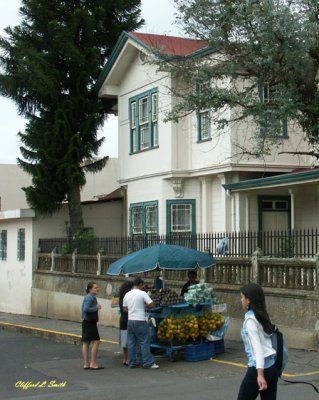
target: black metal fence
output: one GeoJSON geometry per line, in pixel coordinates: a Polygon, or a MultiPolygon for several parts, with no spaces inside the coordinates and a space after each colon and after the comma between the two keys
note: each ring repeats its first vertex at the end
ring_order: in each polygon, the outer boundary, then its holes
{"type": "Polygon", "coordinates": [[[195,248],[201,251],[208,251],[215,256],[225,255],[235,257],[250,257],[254,251],[260,248],[264,256],[288,258],[286,257],[310,258],[319,252],[319,232],[318,228],[310,229],[286,231],[248,232],[239,232],[213,233],[190,235],[186,234],[174,235],[155,235],[123,237],[114,237],[70,240],[66,238],[50,239],[40,239],[39,244],[40,252],[45,253],[51,253],[54,248],[58,254],[70,254],[76,249],[79,254],[85,254],[90,255],[97,254],[101,249],[105,255],[111,255],[122,256],[130,252],[161,243],[174,244],[195,248]],[[217,249],[218,244],[226,237],[228,246],[224,246],[222,254],[217,249]]]}

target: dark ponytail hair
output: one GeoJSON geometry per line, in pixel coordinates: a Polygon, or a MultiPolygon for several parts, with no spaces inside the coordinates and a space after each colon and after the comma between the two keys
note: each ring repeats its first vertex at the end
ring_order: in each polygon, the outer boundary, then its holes
{"type": "Polygon", "coordinates": [[[96,284],[95,282],[94,282],[90,282],[87,284],[86,293],[88,294],[93,287],[95,283],[96,284]]]}
{"type": "Polygon", "coordinates": [[[266,309],[265,296],[263,290],[260,285],[251,283],[244,286],[240,289],[241,293],[250,301],[250,305],[249,309],[251,309],[259,323],[261,324],[265,333],[269,334],[273,333],[275,327],[272,323],[266,309]]]}
{"type": "Polygon", "coordinates": [[[131,290],[133,286],[133,282],[131,281],[125,281],[121,286],[119,290],[119,304],[122,305],[123,301],[123,299],[126,293],[127,293],[131,290]]]}

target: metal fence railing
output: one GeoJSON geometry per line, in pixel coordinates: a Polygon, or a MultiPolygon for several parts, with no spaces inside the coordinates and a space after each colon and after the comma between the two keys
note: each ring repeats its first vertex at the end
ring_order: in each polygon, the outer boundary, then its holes
{"type": "Polygon", "coordinates": [[[264,256],[284,258],[310,258],[319,252],[319,231],[316,227],[315,229],[270,231],[258,232],[254,231],[244,232],[210,233],[192,235],[188,234],[134,236],[124,237],[110,237],[86,239],[77,239],[73,240],[66,238],[39,239],[39,247],[41,253],[49,253],[55,250],[59,254],[71,254],[76,248],[78,254],[89,255],[97,254],[101,249],[105,255],[111,255],[122,256],[130,252],[161,243],[174,244],[195,248],[201,251],[205,251],[209,252],[214,256],[225,255],[233,257],[250,257],[254,251],[260,248],[264,256]],[[224,250],[223,254],[217,251],[217,244],[227,236],[227,246],[224,250]]]}

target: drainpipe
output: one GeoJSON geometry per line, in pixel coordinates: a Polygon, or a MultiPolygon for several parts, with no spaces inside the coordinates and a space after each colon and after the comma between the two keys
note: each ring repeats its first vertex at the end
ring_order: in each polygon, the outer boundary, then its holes
{"type": "Polygon", "coordinates": [[[206,178],[204,177],[202,178],[200,178],[201,186],[201,232],[206,233],[207,231],[207,189],[206,178]]]}
{"type": "Polygon", "coordinates": [[[235,232],[237,227],[236,220],[237,215],[236,214],[236,195],[238,194],[233,194],[232,196],[231,194],[232,210],[232,231],[235,232]]]}
{"type": "Polygon", "coordinates": [[[295,191],[291,189],[289,189],[289,192],[291,200],[291,230],[294,230],[295,228],[295,194],[294,196],[295,191]]]}
{"type": "Polygon", "coordinates": [[[125,236],[125,238],[128,234],[128,217],[127,198],[127,186],[125,185],[120,187],[122,188],[121,189],[123,197],[122,218],[122,236],[125,236]]]}
{"type": "Polygon", "coordinates": [[[245,229],[247,233],[249,230],[249,197],[247,194],[245,197],[245,229]]]}

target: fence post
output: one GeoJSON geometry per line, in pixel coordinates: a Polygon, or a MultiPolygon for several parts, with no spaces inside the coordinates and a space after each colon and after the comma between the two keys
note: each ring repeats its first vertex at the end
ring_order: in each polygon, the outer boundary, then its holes
{"type": "Polygon", "coordinates": [[[257,248],[256,251],[253,252],[252,257],[252,265],[251,278],[251,282],[258,283],[259,281],[259,266],[258,259],[262,256],[262,252],[260,248],[257,248]]]}
{"type": "Polygon", "coordinates": [[[51,253],[51,266],[50,271],[55,271],[55,263],[56,251],[56,247],[54,247],[51,253]]]}
{"type": "MultiPolygon", "coordinates": [[[[38,270],[39,268],[39,255],[41,252],[41,248],[39,248],[41,247],[37,248],[36,255],[36,264],[33,263],[33,265],[32,269],[34,270],[38,270]]],[[[51,267],[50,268],[51,270],[51,267]]]]}
{"type": "Polygon", "coordinates": [[[97,275],[101,275],[102,267],[102,256],[104,251],[105,250],[101,248],[98,252],[97,255],[97,260],[98,264],[97,269],[97,275]]]}
{"type": "Polygon", "coordinates": [[[315,291],[318,292],[319,290],[319,254],[318,252],[315,256],[316,268],[316,280],[315,291]]]}
{"type": "Polygon", "coordinates": [[[77,249],[74,249],[74,250],[72,254],[72,273],[76,273],[76,259],[77,249]]]}

